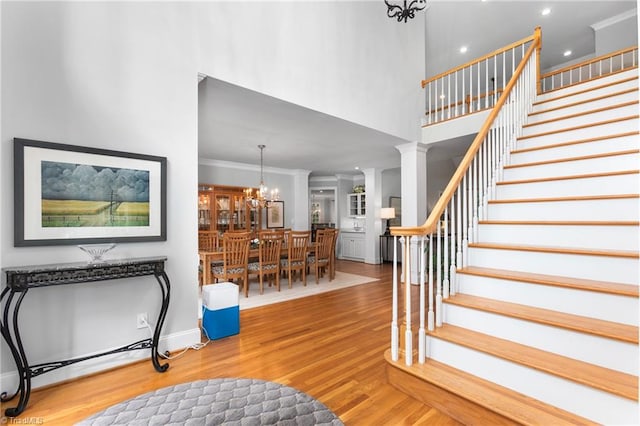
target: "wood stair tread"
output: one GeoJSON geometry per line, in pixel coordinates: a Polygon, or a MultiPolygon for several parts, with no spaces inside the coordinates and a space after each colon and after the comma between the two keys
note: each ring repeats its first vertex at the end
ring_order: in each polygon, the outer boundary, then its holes
{"type": "Polygon", "coordinates": [[[547,221],[531,220],[525,220],[521,221],[513,220],[480,220],[478,224],[499,225],[548,225],[571,226],[640,226],[640,221],[565,221],[545,220],[547,221]]]}
{"type": "Polygon", "coordinates": [[[636,114],[637,115],[626,116],[608,120],[595,122],[582,125],[575,126],[554,130],[539,133],[535,133],[530,135],[519,136],[517,139],[518,141],[537,137],[555,134],[566,132],[574,130],[584,129],[609,124],[625,121],[633,120],[637,120],[640,116],[636,114]]]}
{"type": "Polygon", "coordinates": [[[638,327],[619,323],[586,317],[540,308],[464,294],[458,294],[443,300],[443,303],[484,311],[523,320],[551,326],[612,339],[634,344],[638,344],[638,327]]]}
{"type": "Polygon", "coordinates": [[[587,155],[573,157],[559,158],[551,160],[538,161],[525,163],[521,163],[506,165],[504,168],[505,170],[551,164],[564,163],[576,161],[589,160],[609,157],[618,156],[622,156],[632,154],[636,154],[640,153],[640,150],[636,149],[630,149],[632,150],[616,151],[587,155]]]}
{"type": "Polygon", "coordinates": [[[635,285],[612,282],[582,279],[570,277],[543,274],[472,266],[468,266],[455,271],[459,274],[464,274],[489,277],[493,278],[531,283],[598,292],[623,296],[636,297],[640,297],[640,287],[635,285]]]}
{"type": "Polygon", "coordinates": [[[640,134],[640,131],[633,131],[631,132],[627,132],[589,138],[578,139],[570,141],[558,143],[553,143],[546,145],[538,146],[527,148],[519,149],[515,149],[511,151],[511,155],[522,153],[541,150],[561,147],[593,142],[611,141],[613,139],[617,139],[629,136],[635,136],[640,134]]]}
{"type": "Polygon", "coordinates": [[[581,101],[568,103],[552,108],[542,109],[538,111],[529,113],[529,117],[551,112],[558,111],[568,108],[586,104],[588,103],[606,99],[612,97],[626,94],[630,93],[637,92],[637,87],[629,89],[613,92],[603,95],[587,99],[581,101]]]}
{"type": "Polygon", "coordinates": [[[400,362],[392,362],[389,349],[385,353],[385,358],[390,366],[394,367],[427,382],[432,383],[441,388],[485,407],[519,424],[526,425],[577,425],[593,425],[597,424],[584,418],[544,403],[540,401],[439,362],[429,359],[423,364],[415,364],[409,367],[400,362]]]}
{"type": "Polygon", "coordinates": [[[532,368],[559,377],[613,394],[632,400],[638,400],[638,377],[563,356],[528,346],[463,328],[447,324],[427,334],[456,344],[532,368]]]}
{"type": "Polygon", "coordinates": [[[630,101],[599,108],[584,111],[567,115],[558,116],[553,118],[532,123],[522,125],[523,129],[532,127],[537,126],[541,126],[547,124],[570,119],[584,116],[601,112],[609,111],[614,109],[627,107],[639,103],[635,99],[634,101],[630,101]]]}
{"type": "Polygon", "coordinates": [[[621,171],[590,173],[576,175],[558,176],[539,178],[522,179],[518,180],[504,181],[497,182],[496,185],[505,185],[518,184],[531,183],[548,182],[562,180],[580,179],[604,177],[615,176],[627,175],[632,174],[636,174],[640,173],[640,170],[621,170],[621,171]]]}
{"type": "MultiPolygon", "coordinates": [[[[576,91],[562,95],[553,97],[543,100],[538,100],[533,102],[533,106],[542,105],[542,104],[566,98],[585,93],[592,92],[596,90],[621,84],[638,79],[638,76],[633,76],[624,79],[620,79],[615,81],[587,88],[587,89],[576,91]]],[[[544,93],[553,93],[553,91],[558,91],[570,86],[562,87],[549,91],[544,93]]],[[[627,71],[638,68],[636,67],[629,68],[623,71],[627,71]]],[[[581,84],[580,82],[575,84],[581,84]]]]}
{"type": "Polygon", "coordinates": [[[537,246],[498,243],[469,243],[468,247],[508,250],[526,251],[552,253],[602,256],[628,258],[636,259],[640,257],[639,251],[627,250],[593,249],[589,249],[549,246],[537,246]]]}
{"type": "Polygon", "coordinates": [[[606,194],[604,195],[592,195],[582,196],[560,197],[546,197],[514,199],[504,199],[488,200],[488,204],[501,204],[520,203],[543,202],[555,202],[578,201],[610,200],[617,199],[629,199],[640,198],[640,194],[606,194]]]}

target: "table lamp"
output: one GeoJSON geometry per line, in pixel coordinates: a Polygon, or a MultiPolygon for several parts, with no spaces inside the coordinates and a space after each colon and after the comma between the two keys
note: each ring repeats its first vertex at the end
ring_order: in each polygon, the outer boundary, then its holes
{"type": "Polygon", "coordinates": [[[387,222],[387,226],[384,235],[388,235],[390,234],[389,223],[389,219],[393,219],[396,217],[395,214],[395,208],[391,207],[389,208],[382,208],[381,211],[381,219],[385,219],[387,222]]]}

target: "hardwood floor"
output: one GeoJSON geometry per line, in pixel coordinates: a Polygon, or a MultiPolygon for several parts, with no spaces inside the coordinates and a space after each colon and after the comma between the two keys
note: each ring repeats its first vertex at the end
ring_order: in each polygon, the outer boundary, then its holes
{"type": "MultiPolygon", "coordinates": [[[[384,352],[388,347],[391,311],[391,266],[338,261],[336,270],[379,278],[380,281],[282,303],[241,311],[241,329],[238,335],[210,342],[206,347],[198,351],[190,350],[180,357],[170,361],[171,366],[166,373],[157,374],[148,360],[33,392],[28,406],[21,417],[26,420],[35,419],[45,424],[65,425],[74,423],[109,406],[149,391],[183,382],[222,377],[248,377],[277,382],[296,388],[318,399],[335,412],[346,425],[396,425],[400,424],[459,425],[455,420],[393,388],[386,380],[384,352]]],[[[15,404],[11,402],[2,405],[2,410],[15,404]]]]}

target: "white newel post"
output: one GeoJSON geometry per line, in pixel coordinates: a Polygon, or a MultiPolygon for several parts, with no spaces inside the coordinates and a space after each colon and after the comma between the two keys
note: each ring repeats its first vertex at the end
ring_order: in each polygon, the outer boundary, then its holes
{"type": "MultiPolygon", "coordinates": [[[[427,168],[426,164],[428,147],[423,144],[416,142],[396,146],[401,155],[401,197],[402,221],[401,225],[410,227],[422,225],[427,217],[427,168]]],[[[418,284],[419,280],[419,270],[422,260],[422,256],[419,257],[420,249],[418,239],[411,239],[411,284],[418,284]]]]}

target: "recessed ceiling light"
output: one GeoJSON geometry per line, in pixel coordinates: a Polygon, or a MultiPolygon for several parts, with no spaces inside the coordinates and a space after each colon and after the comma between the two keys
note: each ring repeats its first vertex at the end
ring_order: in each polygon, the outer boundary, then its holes
{"type": "Polygon", "coordinates": [[[467,46],[463,46],[459,49],[460,53],[466,53],[468,49],[467,46]]]}
{"type": "Polygon", "coordinates": [[[551,9],[549,8],[545,8],[541,11],[541,15],[544,16],[549,15],[551,13],[551,9]]]}
{"type": "Polygon", "coordinates": [[[566,57],[571,55],[572,53],[572,51],[571,50],[567,50],[563,53],[563,57],[564,56],[566,57]]]}
{"type": "Polygon", "coordinates": [[[443,94],[442,94],[438,97],[441,99],[445,99],[445,95],[443,94]]]}
{"type": "Polygon", "coordinates": [[[359,166],[355,166],[355,170],[359,170],[360,169],[359,166]]]}

